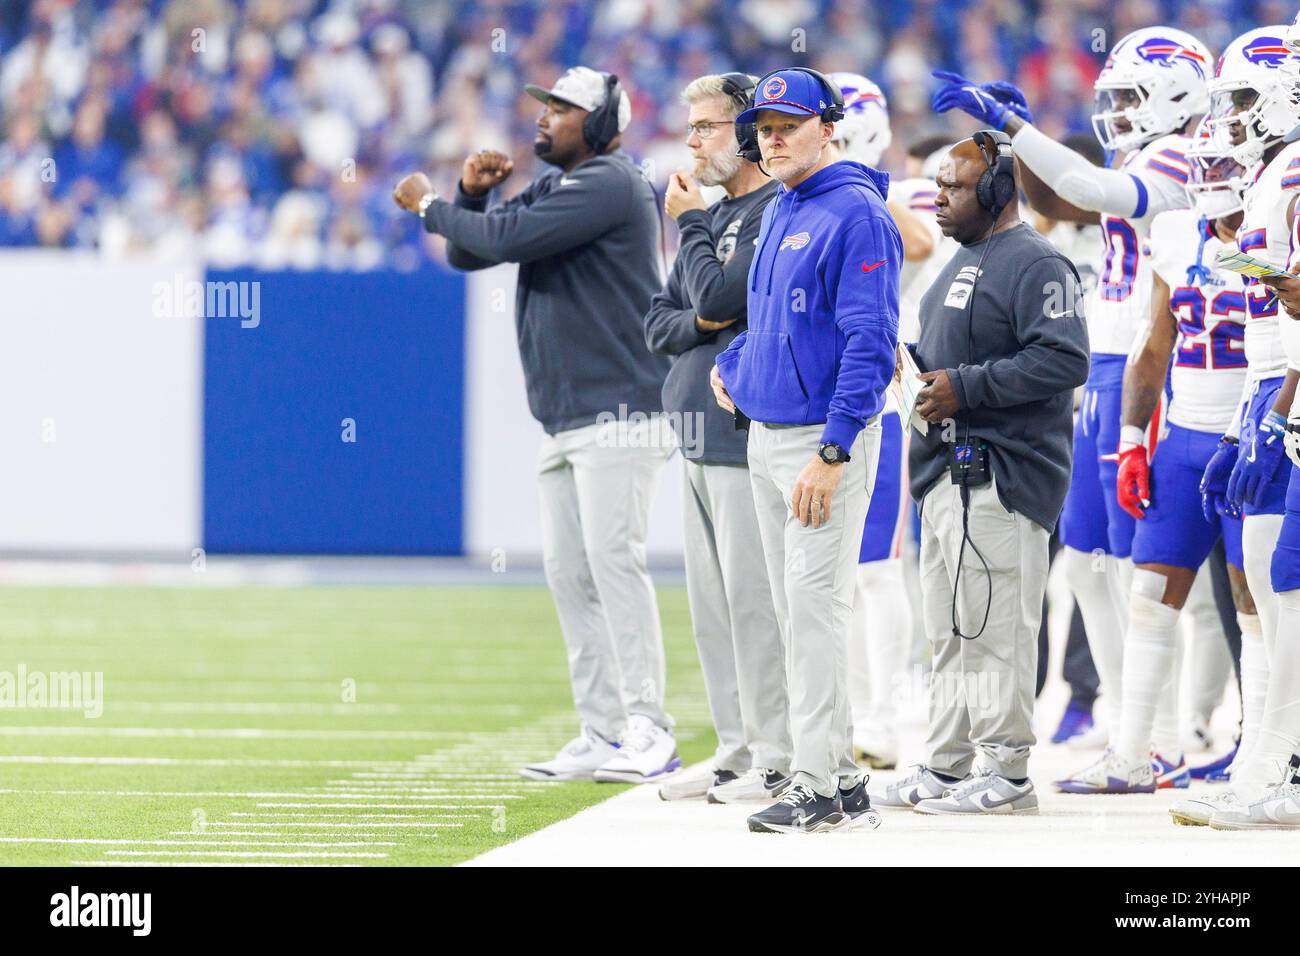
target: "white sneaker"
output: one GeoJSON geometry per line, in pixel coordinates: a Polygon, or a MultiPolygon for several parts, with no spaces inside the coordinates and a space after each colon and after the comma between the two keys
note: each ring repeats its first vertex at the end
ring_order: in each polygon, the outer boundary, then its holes
{"type": "Polygon", "coordinates": [[[1187,826],[1207,826],[1211,818],[1216,812],[1237,806],[1238,801],[1232,789],[1228,787],[1217,790],[1202,791],[1192,796],[1176,802],[1169,807],[1169,812],[1175,824],[1187,826]]]}
{"type": "Polygon", "coordinates": [[[791,783],[791,777],[776,771],[755,767],[731,781],[719,784],[709,789],[707,799],[709,803],[722,804],[749,802],[771,803],[781,798],[791,783]]]}
{"type": "Polygon", "coordinates": [[[661,784],[658,792],[661,799],[667,801],[698,799],[704,798],[713,786],[738,779],[738,775],[734,771],[716,770],[710,765],[694,770],[675,775],[661,784]]]}
{"type": "Polygon", "coordinates": [[[1064,779],[1053,782],[1058,792],[1076,794],[1115,794],[1154,793],[1157,787],[1152,765],[1149,758],[1133,764],[1126,761],[1114,750],[1108,749],[1090,766],[1064,779]]]}
{"type": "Polygon", "coordinates": [[[617,746],[594,733],[584,724],[579,735],[564,745],[553,759],[527,765],[519,771],[522,777],[532,780],[591,780],[594,772],[619,752],[617,746]]]}
{"type": "Polygon", "coordinates": [[[1300,829],[1300,784],[1269,785],[1263,797],[1249,804],[1238,803],[1218,809],[1209,819],[1210,829],[1221,830],[1274,829],[1300,829]]]}
{"type": "Polygon", "coordinates": [[[682,764],[675,747],[675,739],[671,732],[659,727],[644,715],[631,715],[617,752],[594,772],[593,777],[597,782],[618,783],[644,783],[659,779],[681,768],[682,764]]]}
{"type": "Polygon", "coordinates": [[[939,777],[932,771],[923,765],[915,765],[912,773],[888,785],[882,790],[870,794],[871,798],[877,806],[897,808],[913,808],[919,801],[943,796],[949,789],[959,786],[972,778],[968,776],[959,780],[947,781],[939,777]]]}
{"type": "Polygon", "coordinates": [[[1025,783],[1017,785],[1004,776],[986,770],[978,773],[946,791],[940,796],[921,800],[913,806],[913,810],[925,814],[1026,814],[1035,815],[1039,812],[1038,801],[1032,782],[1026,778],[1025,783]]]}

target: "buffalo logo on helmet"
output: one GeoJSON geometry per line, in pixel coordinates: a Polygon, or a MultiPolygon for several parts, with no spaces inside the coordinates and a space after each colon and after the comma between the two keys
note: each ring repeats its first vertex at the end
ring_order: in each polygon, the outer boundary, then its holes
{"type": "Polygon", "coordinates": [[[778,76],[773,76],[764,84],[763,91],[763,97],[768,100],[776,99],[781,97],[785,94],[787,87],[785,80],[778,76]]]}
{"type": "Polygon", "coordinates": [[[1276,68],[1291,54],[1280,37],[1260,36],[1242,49],[1242,56],[1250,63],[1270,68],[1276,68]]]}
{"type": "Polygon", "coordinates": [[[1190,62],[1200,75],[1204,77],[1205,58],[1198,52],[1172,39],[1157,37],[1151,37],[1138,45],[1135,49],[1136,54],[1144,60],[1163,67],[1170,67],[1179,58],[1185,58],[1190,62]]]}

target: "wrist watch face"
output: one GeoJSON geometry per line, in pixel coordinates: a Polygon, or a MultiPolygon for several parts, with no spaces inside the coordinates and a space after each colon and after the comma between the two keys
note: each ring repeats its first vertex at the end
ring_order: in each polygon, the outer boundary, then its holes
{"type": "Polygon", "coordinates": [[[821,458],[827,463],[831,464],[843,461],[842,450],[836,445],[828,443],[821,446],[820,451],[821,458]]]}

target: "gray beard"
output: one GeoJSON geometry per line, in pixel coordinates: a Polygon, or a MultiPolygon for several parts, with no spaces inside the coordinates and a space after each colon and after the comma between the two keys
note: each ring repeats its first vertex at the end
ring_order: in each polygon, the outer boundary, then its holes
{"type": "Polygon", "coordinates": [[[720,186],[731,180],[740,169],[744,159],[737,156],[722,153],[708,158],[704,167],[695,177],[698,183],[703,186],[720,186]]]}

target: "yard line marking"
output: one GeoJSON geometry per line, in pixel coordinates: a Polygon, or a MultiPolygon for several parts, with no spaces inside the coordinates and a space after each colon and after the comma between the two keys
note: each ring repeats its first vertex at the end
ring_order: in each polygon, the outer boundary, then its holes
{"type": "Polygon", "coordinates": [[[353,798],[366,800],[377,799],[406,799],[410,800],[427,799],[434,796],[447,799],[524,799],[517,795],[475,794],[455,794],[435,791],[407,796],[365,793],[293,792],[259,791],[141,791],[77,790],[0,788],[0,794],[30,794],[74,796],[153,797],[214,797],[243,798],[299,798],[308,799],[325,798],[336,799],[353,798]]]}
{"type": "Polygon", "coordinates": [[[281,821],[271,822],[240,821],[236,822],[208,821],[206,827],[303,827],[362,828],[456,828],[463,827],[462,823],[433,823],[423,822],[415,823],[374,821],[351,823],[316,820],[308,822],[281,821]]]}
{"type": "Polygon", "coordinates": [[[235,858],[254,858],[258,857],[299,859],[304,858],[351,858],[384,859],[389,855],[385,853],[340,852],[324,852],[312,851],[300,852],[212,851],[155,851],[107,850],[105,855],[130,856],[217,856],[235,858]]]}
{"type": "MultiPolygon", "coordinates": [[[[356,837],[368,837],[391,836],[395,834],[380,834],[367,832],[346,834],[323,832],[304,832],[286,833],[262,831],[224,831],[208,833],[183,830],[181,831],[169,831],[167,835],[174,836],[207,836],[211,838],[234,836],[253,836],[270,838],[305,837],[337,837],[341,836],[356,837]]],[[[401,845],[395,843],[378,845],[401,845]]]]}
{"type": "Polygon", "coordinates": [[[358,767],[371,768],[388,764],[398,765],[398,761],[284,759],[256,758],[198,758],[67,755],[55,756],[31,754],[27,755],[0,755],[0,763],[33,764],[92,764],[115,765],[246,767],[335,767],[339,768],[358,767]]]}
{"type": "MultiPolygon", "coordinates": [[[[312,803],[290,802],[260,802],[255,805],[260,808],[318,808],[393,809],[460,809],[457,805],[435,804],[371,803],[312,803]]],[[[356,814],[320,814],[324,815],[358,815],[356,814]]],[[[405,816],[421,816],[418,814],[405,814],[405,816]]],[[[383,816],[395,816],[390,813],[383,816]]]]}
{"type": "Polygon", "coordinates": [[[141,860],[71,860],[68,865],[75,866],[121,867],[138,867],[142,866],[210,868],[219,867],[290,867],[298,868],[309,867],[343,867],[356,868],[362,864],[340,863],[336,864],[308,862],[295,863],[259,862],[241,862],[231,861],[225,862],[141,860]]]}
{"type": "Polygon", "coordinates": [[[277,729],[273,728],[237,728],[115,727],[72,725],[0,725],[0,736],[99,736],[133,738],[271,739],[317,739],[346,740],[397,739],[438,740],[450,738],[463,739],[464,733],[412,730],[277,729]]]}
{"type": "Polygon", "coordinates": [[[217,843],[204,840],[139,840],[96,838],[44,838],[0,837],[0,843],[13,844],[72,844],[138,846],[257,846],[290,847],[295,846],[325,848],[333,847],[386,846],[399,846],[396,842],[351,841],[331,842],[314,842],[302,841],[280,842],[254,841],[224,841],[217,843]]]}

